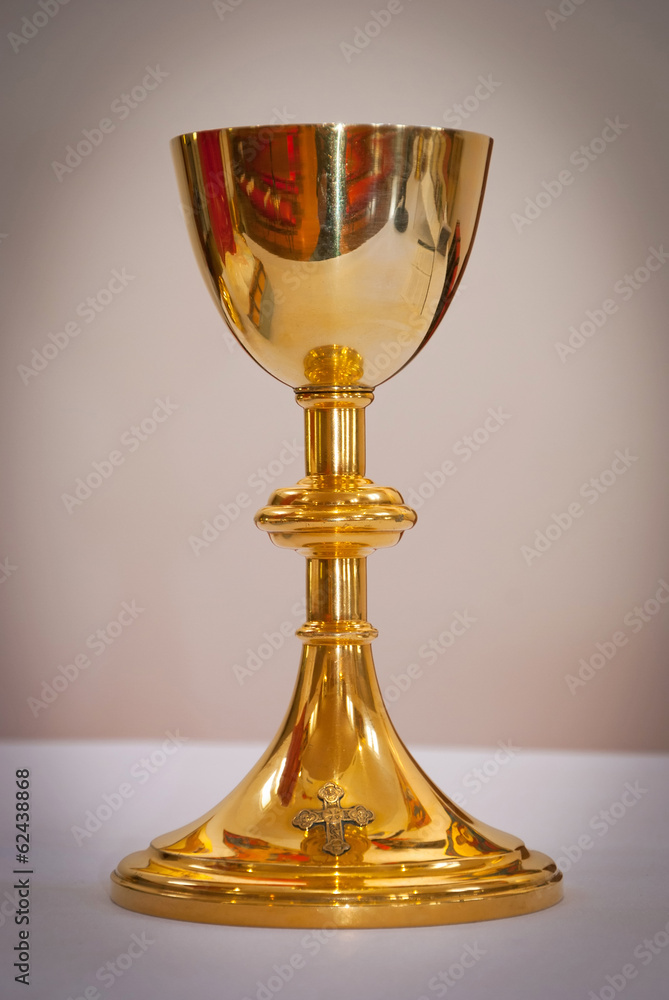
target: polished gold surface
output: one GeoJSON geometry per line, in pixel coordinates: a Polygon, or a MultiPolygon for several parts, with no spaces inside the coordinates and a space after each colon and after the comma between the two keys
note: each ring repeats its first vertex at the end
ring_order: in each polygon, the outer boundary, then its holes
{"type": "Polygon", "coordinates": [[[427,341],[449,305],[469,255],[480,210],[492,141],[477,133],[408,126],[322,124],[221,129],[187,134],[173,140],[173,151],[196,254],[223,317],[243,346],[266,370],[293,387],[317,384],[375,386],[399,370],[427,341]]]}
{"type": "Polygon", "coordinates": [[[443,794],[415,763],[391,724],[378,685],[370,645],[378,632],[367,619],[366,557],[376,549],[395,545],[417,517],[394,488],[376,486],[365,474],[365,408],[372,400],[381,351],[387,359],[383,379],[398,370],[424,343],[445,310],[470,249],[485,180],[490,140],[473,134],[403,127],[323,125],[229,130],[187,135],[177,140],[182,182],[192,201],[196,243],[227,322],[250,353],[270,372],[292,385],[304,411],[306,474],[295,486],[276,490],[255,520],[276,545],[302,553],[307,559],[307,620],[297,633],[304,647],[293,699],[275,740],[249,775],[208,814],[124,859],[112,876],[112,899],[131,910],[179,919],[256,926],[375,927],[461,922],[527,913],[553,904],[562,897],[561,873],[547,856],[528,851],[519,839],[476,821],[443,794]],[[301,275],[291,267],[309,260],[315,266],[300,277],[277,308],[281,274],[301,275]]]}

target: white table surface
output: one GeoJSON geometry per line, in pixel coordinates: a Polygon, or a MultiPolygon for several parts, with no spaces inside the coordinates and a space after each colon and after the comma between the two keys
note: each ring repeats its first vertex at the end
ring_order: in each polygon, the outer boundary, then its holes
{"type": "Polygon", "coordinates": [[[464,807],[486,822],[523,837],[527,845],[557,858],[581,840],[588,846],[565,874],[565,900],[544,912],[502,920],[440,927],[327,932],[320,942],[311,931],[241,928],[177,922],[139,915],[115,906],[108,898],[108,875],[119,859],[157,836],[200,816],[226,794],[259,756],[261,746],[185,742],[170,756],[155,754],[150,776],[139,762],[155,753],[162,741],[1,744],[3,804],[1,825],[2,877],[0,916],[0,996],[50,1000],[109,997],[113,1000],[311,1000],[417,1000],[442,996],[464,1000],[607,1000],[623,993],[626,1000],[666,1000],[669,996],[669,756],[539,752],[518,748],[502,766],[493,764],[495,749],[413,749],[415,756],[447,794],[464,796],[464,807]],[[32,839],[31,843],[30,986],[14,983],[12,949],[19,941],[10,901],[16,850],[14,846],[14,770],[26,767],[31,771],[32,839]],[[77,845],[72,830],[126,781],[134,792],[93,835],[77,845]],[[126,969],[97,978],[97,971],[126,953],[134,935],[145,944],[126,969]],[[459,958],[468,946],[479,957],[459,981],[434,978],[452,968],[459,974],[459,958]],[[281,980],[273,966],[284,968],[296,954],[298,967],[288,981],[281,980]],[[477,790],[473,767],[485,768],[490,779],[477,790]]]}

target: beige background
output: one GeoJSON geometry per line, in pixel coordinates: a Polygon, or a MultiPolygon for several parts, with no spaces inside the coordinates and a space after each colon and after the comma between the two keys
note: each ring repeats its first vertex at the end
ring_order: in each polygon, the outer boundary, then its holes
{"type": "Polygon", "coordinates": [[[280,720],[294,680],[300,643],[280,635],[299,622],[304,561],[272,547],[251,522],[272,487],[298,479],[302,464],[283,444],[301,441],[301,415],[288,389],[266,375],[227,339],[193,259],[180,211],[167,140],[183,130],[272,121],[375,121],[458,125],[456,105],[466,103],[462,126],[494,136],[496,144],[481,225],[466,279],[439,333],[407,370],[379,390],[369,416],[369,472],[377,482],[398,487],[408,500],[449,457],[458,469],[420,506],[418,527],[398,547],[370,559],[370,616],[382,633],[374,649],[381,682],[401,736],[412,742],[667,750],[667,646],[669,559],[667,540],[667,264],[615,288],[669,242],[666,188],[669,15],[663,3],[586,0],[579,5],[515,2],[414,0],[380,4],[249,0],[221,3],[70,1],[21,42],[22,18],[43,8],[11,0],[2,8],[2,92],[6,97],[0,211],[4,329],[1,379],[3,484],[0,601],[3,635],[3,734],[27,737],[157,737],[171,727],[193,738],[269,739],[280,720]],[[197,556],[188,540],[243,490],[254,502],[197,556]],[[116,449],[123,460],[88,498],[68,511],[62,497],[116,449]],[[539,556],[521,549],[576,501],[584,512],[539,556]],[[64,172],[65,150],[106,117],[113,126],[79,164],[64,172]],[[467,462],[458,443],[483,425],[491,407],[509,416],[467,462]],[[562,360],[557,349],[607,299],[610,316],[562,360]],[[465,634],[427,660],[425,646],[447,632],[456,612],[476,619],[465,634]],[[128,432],[168,398],[177,407],[142,440],[128,432]],[[93,322],[78,305],[108,287],[114,269],[133,276],[115,295],[101,294],[93,322]],[[25,373],[52,333],[64,346],[38,373],[25,373]],[[161,72],[143,101],[122,105],[150,67],[161,72]],[[604,478],[604,493],[580,493],[583,485],[611,467],[617,450],[630,457],[604,478]],[[249,652],[267,655],[266,633],[279,648],[244,678],[249,652]],[[543,190],[535,220],[523,226],[518,217],[543,190]],[[401,676],[412,661],[424,670],[406,691],[401,676]],[[389,24],[364,35],[373,9],[389,24]],[[619,123],[611,141],[599,141],[607,118],[619,123]],[[560,192],[555,180],[566,169],[574,179],[560,192]],[[78,323],[81,333],[67,339],[67,323],[78,323]]]}

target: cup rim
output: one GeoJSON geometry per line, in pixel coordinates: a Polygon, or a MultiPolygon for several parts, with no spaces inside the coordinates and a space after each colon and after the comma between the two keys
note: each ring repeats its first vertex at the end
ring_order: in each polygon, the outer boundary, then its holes
{"type": "Polygon", "coordinates": [[[225,132],[270,130],[276,133],[305,128],[334,128],[339,127],[343,129],[366,128],[400,132],[406,130],[430,132],[452,135],[459,135],[486,139],[492,144],[495,140],[489,135],[471,130],[455,129],[432,125],[401,124],[381,122],[377,123],[363,122],[297,122],[273,124],[235,125],[204,129],[178,134],[172,138],[171,142],[177,142],[203,134],[218,134],[225,132]]]}

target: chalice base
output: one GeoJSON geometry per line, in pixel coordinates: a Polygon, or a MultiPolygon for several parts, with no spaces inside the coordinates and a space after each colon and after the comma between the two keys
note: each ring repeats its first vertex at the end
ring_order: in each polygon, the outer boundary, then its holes
{"type": "Polygon", "coordinates": [[[111,899],[120,906],[149,915],[195,922],[264,927],[327,928],[374,928],[462,923],[522,915],[550,907],[562,899],[562,886],[555,876],[555,864],[544,854],[527,851],[522,845],[513,861],[503,857],[485,871],[483,865],[463,871],[430,869],[415,862],[417,870],[393,874],[348,870],[344,879],[331,872],[329,879],[307,873],[296,863],[292,875],[283,867],[280,875],[246,873],[245,877],[226,871],[224,863],[214,861],[204,862],[153,848],[127,856],[112,875],[111,899]]]}
{"type": "Polygon", "coordinates": [[[181,829],[156,839],[148,850],[126,856],[112,875],[112,900],[126,908],[151,915],[198,922],[272,927],[339,928],[389,927],[467,922],[524,914],[551,906],[562,898],[562,875],[547,855],[528,851],[519,839],[478,822],[442,794],[413,759],[392,726],[378,689],[369,646],[352,645],[323,647],[306,646],[293,704],[273,745],[242,782],[209,814],[181,829]],[[331,816],[352,815],[339,826],[339,839],[332,840],[331,816]],[[326,810],[325,793],[333,788],[342,805],[326,810]],[[299,827],[303,815],[311,817],[309,829],[299,827]],[[323,811],[316,810],[317,795],[323,800],[323,811]]]}

